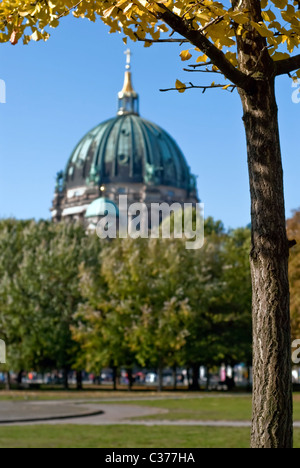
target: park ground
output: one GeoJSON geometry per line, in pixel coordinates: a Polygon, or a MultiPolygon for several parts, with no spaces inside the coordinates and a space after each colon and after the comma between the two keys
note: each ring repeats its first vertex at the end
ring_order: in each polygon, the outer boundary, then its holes
{"type": "MultiPolygon", "coordinates": [[[[235,394],[176,393],[168,392],[158,394],[154,392],[116,392],[88,392],[80,393],[74,392],[0,392],[0,419],[6,405],[17,413],[18,408],[49,408],[63,408],[66,412],[69,404],[70,412],[79,407],[81,411],[102,410],[104,415],[72,420],[25,424],[0,425],[0,448],[13,448],[17,447],[32,448],[61,448],[65,447],[80,448],[84,447],[91,448],[248,448],[250,437],[251,395],[235,394]]],[[[300,394],[294,394],[294,418],[296,422],[295,435],[295,447],[300,449],[300,394]]]]}

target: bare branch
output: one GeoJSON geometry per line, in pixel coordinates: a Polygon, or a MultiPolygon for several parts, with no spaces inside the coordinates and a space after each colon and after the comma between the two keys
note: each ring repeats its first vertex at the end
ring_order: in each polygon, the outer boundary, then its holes
{"type": "Polygon", "coordinates": [[[223,20],[225,16],[225,15],[221,16],[217,16],[219,17],[213,19],[198,31],[201,33],[202,33],[211,26],[215,24],[217,24],[223,20]]]}
{"type": "Polygon", "coordinates": [[[163,11],[157,13],[157,17],[161,19],[180,35],[189,40],[189,42],[206,54],[213,63],[223,74],[228,79],[237,86],[248,91],[255,83],[254,78],[248,76],[233,66],[227,59],[224,53],[220,50],[204,35],[199,31],[192,29],[189,23],[183,20],[171,11],[163,4],[158,4],[163,11]]]}
{"type": "Polygon", "coordinates": [[[210,73],[223,74],[220,71],[216,70],[211,70],[207,68],[208,69],[203,70],[189,69],[185,68],[182,70],[187,72],[194,73],[210,73]]]}
{"type": "Polygon", "coordinates": [[[296,70],[300,69],[300,54],[293,57],[286,59],[274,62],[275,68],[275,72],[276,76],[282,75],[284,74],[288,74],[296,70]]]}
{"type": "Polygon", "coordinates": [[[189,64],[188,66],[195,69],[195,68],[209,66],[209,65],[213,65],[213,63],[211,62],[204,62],[206,63],[193,64],[189,64]]]}
{"type": "Polygon", "coordinates": [[[168,39],[160,39],[156,40],[152,39],[146,39],[148,38],[143,39],[138,36],[136,32],[135,35],[138,41],[142,42],[151,43],[180,43],[178,44],[187,43],[190,41],[187,39],[180,38],[168,39]]]}
{"type": "Polygon", "coordinates": [[[216,89],[220,88],[228,90],[230,90],[230,92],[233,92],[236,87],[235,85],[218,84],[214,84],[207,86],[202,86],[192,85],[194,84],[190,82],[189,85],[181,88],[176,88],[160,89],[161,92],[174,91],[184,91],[188,89],[201,89],[203,93],[203,94],[209,89],[216,89]]]}

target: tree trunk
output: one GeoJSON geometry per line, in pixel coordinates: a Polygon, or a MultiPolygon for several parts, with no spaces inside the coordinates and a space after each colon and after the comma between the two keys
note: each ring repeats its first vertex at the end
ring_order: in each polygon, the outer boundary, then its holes
{"type": "Polygon", "coordinates": [[[206,390],[207,391],[211,390],[210,389],[210,369],[207,365],[206,371],[207,373],[206,390]]]}
{"type": "Polygon", "coordinates": [[[173,368],[173,390],[176,391],[177,389],[177,368],[176,364],[173,368]]]}
{"type": "Polygon", "coordinates": [[[247,390],[248,392],[252,392],[252,386],[251,375],[252,369],[251,365],[248,365],[247,368],[248,375],[247,384],[247,390]]]}
{"type": "Polygon", "coordinates": [[[69,389],[68,378],[68,371],[69,373],[68,369],[64,369],[63,372],[63,381],[64,389],[67,390],[69,389]]]}
{"type": "Polygon", "coordinates": [[[163,388],[163,367],[161,366],[159,366],[158,371],[158,385],[157,390],[158,392],[162,392],[163,388]]]}
{"type": "Polygon", "coordinates": [[[17,384],[19,388],[22,386],[22,382],[23,370],[20,370],[17,376],[17,384]]]}
{"type": "Polygon", "coordinates": [[[115,366],[113,366],[113,390],[116,391],[117,389],[117,367],[115,366]]]}
{"type": "Polygon", "coordinates": [[[186,370],[187,374],[187,385],[189,391],[190,389],[191,384],[190,381],[190,367],[188,366],[186,370]]]}
{"type": "Polygon", "coordinates": [[[76,387],[78,391],[81,391],[83,389],[82,380],[82,372],[80,371],[76,371],[76,387]]]}
{"type": "Polygon", "coordinates": [[[257,80],[257,85],[252,94],[239,90],[243,105],[247,144],[251,199],[252,233],[252,250],[250,255],[253,297],[253,407],[252,448],[292,448],[293,438],[292,411],[291,337],[290,326],[288,269],[289,246],[286,231],[282,166],[278,125],[278,112],[276,103],[274,78],[257,80]]]}
{"type": "Polygon", "coordinates": [[[5,389],[9,391],[10,389],[11,391],[11,383],[10,372],[8,371],[7,370],[6,374],[5,389]]]}
{"type": "Polygon", "coordinates": [[[132,391],[133,384],[134,382],[132,369],[130,368],[127,369],[128,381],[128,390],[131,391],[132,391]]]}
{"type": "Polygon", "coordinates": [[[192,367],[192,383],[190,386],[189,390],[192,391],[198,391],[200,390],[199,383],[199,367],[201,367],[197,364],[193,364],[192,367]]]}

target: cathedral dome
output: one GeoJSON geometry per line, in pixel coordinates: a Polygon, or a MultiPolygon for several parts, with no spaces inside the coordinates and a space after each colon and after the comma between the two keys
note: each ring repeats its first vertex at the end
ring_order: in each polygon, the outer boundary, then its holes
{"type": "Polygon", "coordinates": [[[157,185],[170,186],[182,189],[189,190],[191,182],[191,175],[190,170],[182,153],[177,144],[169,134],[157,125],[142,118],[138,114],[126,112],[100,124],[86,135],[76,147],[67,165],[64,176],[66,190],[87,185],[104,185],[114,183],[126,184],[131,183],[143,183],[147,185],[157,185]]]}
{"type": "Polygon", "coordinates": [[[194,203],[198,201],[195,177],[191,173],[190,169],[180,149],[175,141],[167,132],[157,125],[139,116],[139,98],[133,87],[130,69],[130,51],[126,51],[127,61],[123,88],[118,94],[118,112],[116,116],[100,124],[85,135],[77,145],[70,158],[64,171],[57,174],[57,181],[52,210],[52,218],[56,221],[63,219],[76,220],[93,219],[101,216],[102,208],[101,199],[106,199],[118,205],[119,195],[127,195],[129,203],[144,202],[149,208],[152,203],[163,202],[194,203]]]}

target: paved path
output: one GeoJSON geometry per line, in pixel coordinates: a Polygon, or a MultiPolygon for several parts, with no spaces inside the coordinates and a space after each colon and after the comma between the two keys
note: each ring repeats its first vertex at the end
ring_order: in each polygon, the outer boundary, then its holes
{"type": "Polygon", "coordinates": [[[167,414],[168,410],[157,408],[145,407],[132,405],[104,404],[98,404],[81,400],[62,400],[54,401],[0,401],[0,426],[7,425],[57,424],[106,425],[110,424],[131,423],[130,418],[143,417],[160,414],[167,414]]]}
{"type": "MultiPolygon", "coordinates": [[[[58,401],[18,401],[14,402],[10,401],[0,401],[0,426],[40,425],[41,424],[54,425],[61,424],[90,425],[94,426],[101,425],[129,425],[152,426],[179,426],[226,427],[240,427],[249,428],[251,425],[250,421],[211,421],[189,420],[170,420],[164,419],[164,415],[169,411],[165,409],[126,404],[122,405],[117,402],[110,404],[92,402],[84,400],[60,400],[58,401]],[[161,415],[161,419],[140,419],[151,415],[161,415]],[[132,420],[137,417],[140,418],[137,420],[132,420]]],[[[300,428],[300,422],[296,422],[295,427],[300,428]]]]}

